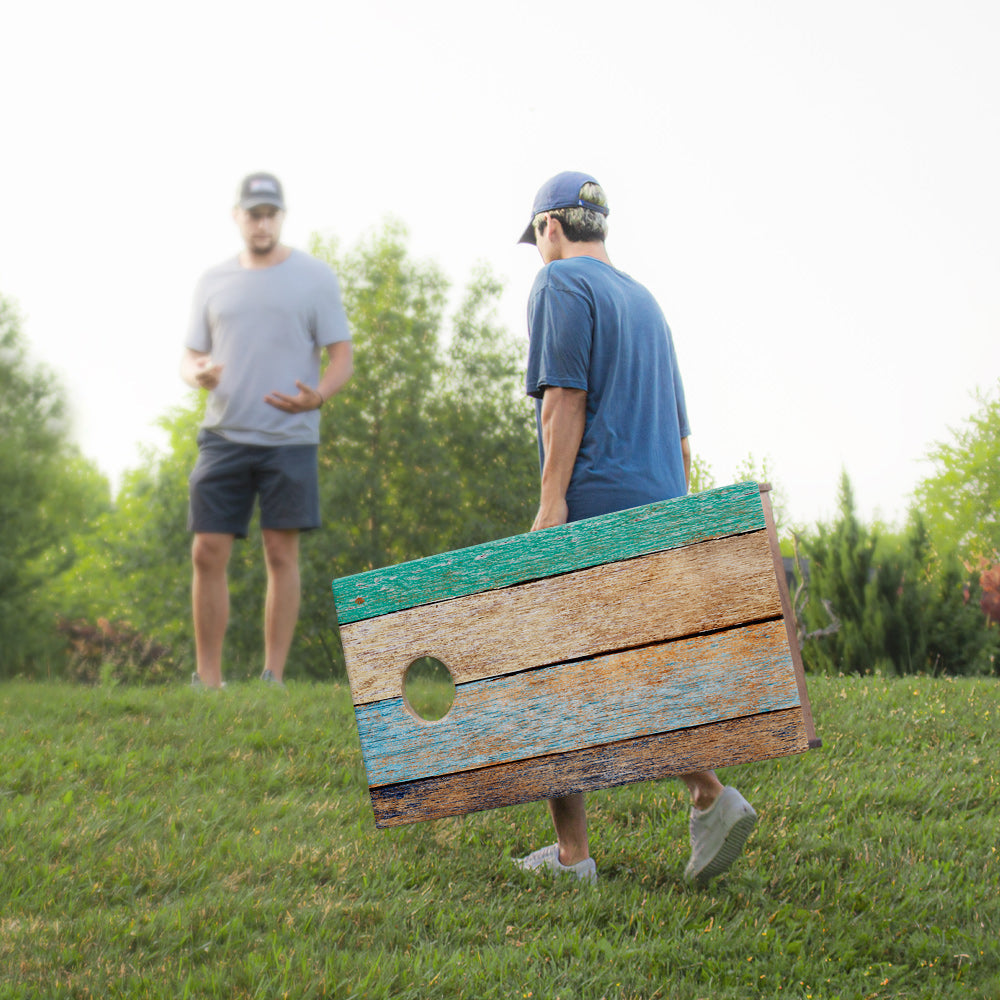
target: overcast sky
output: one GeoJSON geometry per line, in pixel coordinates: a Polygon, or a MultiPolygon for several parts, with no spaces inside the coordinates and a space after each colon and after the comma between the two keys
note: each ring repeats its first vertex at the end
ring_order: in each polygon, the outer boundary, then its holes
{"type": "Polygon", "coordinates": [[[60,372],[71,399],[80,447],[113,479],[139,462],[138,447],[162,442],[152,421],[186,398],[177,370],[193,285],[202,270],[240,249],[229,213],[238,180],[250,170],[271,169],[283,179],[289,206],[285,241],[304,247],[316,230],[351,245],[390,215],[407,225],[414,255],[435,260],[458,286],[482,260],[507,281],[502,317],[522,335],[525,298],[539,263],[534,249],[515,245],[541,181],[563,168],[590,171],[605,185],[611,207],[608,249],[614,264],[651,287],[672,326],[687,390],[694,451],[726,482],[749,453],[768,461],[795,522],[833,517],[840,469],[851,474],[862,515],[894,521],[905,513],[912,487],[929,471],[921,456],[975,409],[974,389],[995,387],[1000,369],[1000,3],[920,0],[595,3],[358,2],[179,2],[162,6],[97,1],[6,5],[0,17],[3,224],[0,245],[0,293],[19,303],[33,357],[60,372]]]}

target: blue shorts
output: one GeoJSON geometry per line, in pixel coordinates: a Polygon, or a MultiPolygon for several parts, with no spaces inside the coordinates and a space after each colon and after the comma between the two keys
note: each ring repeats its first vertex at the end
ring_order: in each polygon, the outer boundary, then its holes
{"type": "Polygon", "coordinates": [[[198,435],[199,457],[189,479],[188,530],[193,532],[230,534],[240,538],[247,538],[255,500],[259,497],[261,529],[309,531],[320,526],[317,456],[318,445],[257,446],[232,442],[215,433],[202,429],[198,435]]]}

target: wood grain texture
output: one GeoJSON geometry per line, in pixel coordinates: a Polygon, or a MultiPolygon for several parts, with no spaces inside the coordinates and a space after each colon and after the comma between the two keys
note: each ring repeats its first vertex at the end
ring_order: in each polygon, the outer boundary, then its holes
{"type": "Polygon", "coordinates": [[[342,626],[341,637],[355,706],[401,696],[404,671],[415,658],[432,655],[449,667],[456,684],[509,674],[539,666],[726,628],[749,622],[781,617],[782,612],[767,533],[763,530],[652,554],[500,590],[490,591],[342,626]]]}
{"type": "Polygon", "coordinates": [[[758,484],[747,482],[492,542],[337,579],[331,585],[340,626],[408,608],[515,585],[662,550],[690,545],[712,538],[765,528],[758,484]]]}
{"type": "Polygon", "coordinates": [[[432,724],[415,718],[398,698],[356,708],[357,726],[370,787],[409,781],[533,757],[566,752],[739,717],[793,707],[800,703],[781,619],[726,631],[534,670],[459,686],[450,713],[432,724]]]}
{"type": "Polygon", "coordinates": [[[721,722],[576,752],[526,760],[408,783],[370,789],[376,827],[383,828],[540,800],[544,798],[723,767],[803,752],[808,746],[800,709],[787,710],[721,722]]]}
{"type": "Polygon", "coordinates": [[[804,723],[811,747],[820,747],[823,743],[817,736],[807,689],[804,667],[798,642],[798,632],[794,611],[788,591],[783,562],[775,528],[772,508],[769,493],[771,487],[761,484],[761,496],[768,537],[770,543],[781,605],[786,628],[788,644],[792,659],[804,719],[804,723]]]}

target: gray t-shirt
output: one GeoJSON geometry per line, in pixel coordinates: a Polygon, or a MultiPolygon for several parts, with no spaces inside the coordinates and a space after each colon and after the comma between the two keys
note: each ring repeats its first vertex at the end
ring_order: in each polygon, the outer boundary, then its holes
{"type": "Polygon", "coordinates": [[[319,441],[319,410],[289,415],[263,401],[273,391],[296,395],[296,379],[315,389],[320,379],[321,350],[331,343],[352,339],[336,275],[326,264],[300,250],[293,250],[283,262],[267,268],[247,269],[235,257],[205,272],[196,288],[186,346],[194,351],[210,353],[214,362],[224,366],[219,386],[209,393],[203,427],[235,442],[260,445],[315,444],[319,441]]]}

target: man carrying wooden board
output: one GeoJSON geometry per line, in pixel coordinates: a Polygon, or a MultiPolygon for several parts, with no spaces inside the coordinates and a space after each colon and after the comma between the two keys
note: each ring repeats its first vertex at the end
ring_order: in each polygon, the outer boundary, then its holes
{"type": "MultiPolygon", "coordinates": [[[[531,219],[519,242],[535,244],[545,265],[533,283],[528,310],[530,341],[526,391],[536,399],[541,475],[540,503],[532,531],[685,495],[688,489],[690,470],[689,430],[683,388],[669,327],[649,290],[612,266],[605,247],[608,209],[605,193],[592,175],[565,171],[548,180],[536,194],[531,219]]],[[[753,809],[734,787],[723,787],[712,770],[681,775],[691,795],[690,831],[691,857],[684,876],[701,885],[726,871],[739,855],[757,820],[753,809]]],[[[547,869],[593,882],[597,877],[595,861],[590,857],[584,796],[580,793],[547,800],[558,840],[516,862],[524,869],[547,869]]]]}

